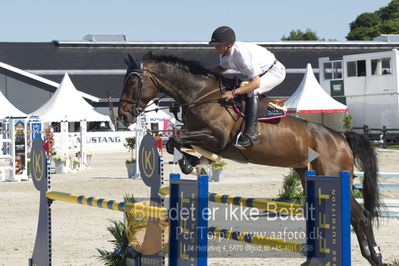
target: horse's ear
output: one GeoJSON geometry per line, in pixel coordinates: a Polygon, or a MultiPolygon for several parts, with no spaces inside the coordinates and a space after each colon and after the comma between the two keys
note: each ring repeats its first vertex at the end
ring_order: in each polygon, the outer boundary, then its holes
{"type": "Polygon", "coordinates": [[[141,61],[138,59],[134,57],[129,54],[127,54],[123,56],[125,62],[130,69],[141,69],[141,61]]]}
{"type": "Polygon", "coordinates": [[[129,56],[131,55],[127,54],[124,54],[123,57],[123,59],[127,66],[130,66],[129,56]]]}
{"type": "Polygon", "coordinates": [[[128,53],[129,54],[127,54],[129,59],[131,63],[138,61],[134,58],[128,53]]]}

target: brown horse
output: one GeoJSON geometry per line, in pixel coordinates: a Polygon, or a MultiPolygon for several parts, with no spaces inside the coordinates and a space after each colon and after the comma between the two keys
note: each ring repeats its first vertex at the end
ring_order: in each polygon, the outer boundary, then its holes
{"type": "MultiPolygon", "coordinates": [[[[249,147],[244,150],[239,150],[232,145],[239,131],[243,121],[228,105],[221,102],[220,97],[223,90],[221,86],[221,77],[209,71],[196,62],[185,60],[170,56],[155,56],[151,54],[140,61],[129,56],[125,60],[128,66],[123,86],[123,90],[119,105],[119,116],[126,126],[136,122],[136,118],[160,92],[167,94],[182,106],[184,122],[187,131],[182,135],[176,137],[173,144],[178,147],[189,147],[195,145],[212,152],[233,160],[265,165],[294,168],[301,177],[303,184],[308,164],[308,147],[319,153],[319,157],[310,163],[311,168],[319,175],[333,176],[338,175],[341,170],[349,170],[353,178],[354,162],[364,171],[365,175],[363,187],[364,203],[364,209],[351,195],[351,223],[359,241],[362,255],[368,260],[371,265],[383,265],[382,256],[375,241],[372,225],[372,219],[378,217],[379,195],[377,180],[377,162],[375,153],[368,140],[354,132],[338,133],[319,124],[288,116],[273,123],[258,123],[258,131],[261,132],[260,143],[249,147]]],[[[199,163],[191,158],[191,163],[199,163]]]]}

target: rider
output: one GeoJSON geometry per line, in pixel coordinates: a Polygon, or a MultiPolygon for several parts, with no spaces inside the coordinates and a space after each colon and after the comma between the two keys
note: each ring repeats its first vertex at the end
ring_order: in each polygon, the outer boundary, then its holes
{"type": "Polygon", "coordinates": [[[209,45],[214,46],[217,54],[220,55],[219,65],[214,68],[213,71],[220,74],[230,69],[235,70],[247,76],[249,83],[231,91],[227,91],[221,96],[224,100],[228,101],[233,99],[235,95],[246,94],[246,100],[247,104],[245,121],[246,125],[244,133],[240,137],[236,146],[243,147],[259,142],[259,134],[256,130],[256,126],[258,111],[258,95],[263,94],[271,90],[278,85],[284,80],[286,74],[285,67],[276,59],[275,55],[265,48],[252,43],[247,43],[236,41],[236,35],[231,27],[223,26],[216,29],[213,33],[209,45]]]}

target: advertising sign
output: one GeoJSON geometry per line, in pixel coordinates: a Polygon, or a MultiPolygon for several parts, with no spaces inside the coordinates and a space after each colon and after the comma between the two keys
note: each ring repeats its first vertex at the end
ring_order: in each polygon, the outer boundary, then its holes
{"type": "Polygon", "coordinates": [[[24,119],[13,119],[13,124],[12,122],[13,128],[14,139],[15,141],[14,143],[15,159],[14,163],[15,167],[15,175],[22,175],[26,177],[27,177],[26,167],[27,163],[26,152],[27,147],[26,142],[26,120],[24,119]]]}

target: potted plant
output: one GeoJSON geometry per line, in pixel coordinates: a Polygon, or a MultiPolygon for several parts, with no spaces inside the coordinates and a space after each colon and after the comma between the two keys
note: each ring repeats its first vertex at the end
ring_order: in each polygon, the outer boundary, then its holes
{"type": "Polygon", "coordinates": [[[92,154],[92,152],[88,151],[86,152],[85,153],[86,161],[86,165],[89,166],[91,162],[92,154]]]}
{"type": "Polygon", "coordinates": [[[55,172],[56,174],[60,174],[63,173],[63,172],[67,158],[66,156],[56,154],[51,157],[55,164],[55,172]]]}
{"type": "Polygon", "coordinates": [[[128,177],[130,178],[134,178],[136,173],[136,159],[134,155],[134,150],[136,142],[136,139],[132,137],[133,138],[125,138],[126,142],[124,145],[124,147],[126,147],[130,153],[130,158],[125,161],[128,173],[128,177]]]}
{"type": "Polygon", "coordinates": [[[78,169],[80,164],[80,162],[76,157],[73,161],[73,169],[78,169]]]}
{"type": "Polygon", "coordinates": [[[214,162],[211,164],[212,174],[212,179],[209,181],[219,182],[222,180],[223,176],[223,171],[227,164],[223,161],[218,161],[220,162],[214,162]]]}
{"type": "MultiPolygon", "coordinates": [[[[129,214],[125,213],[125,218],[123,222],[121,221],[112,220],[110,226],[106,228],[112,235],[114,239],[108,241],[114,244],[114,249],[111,251],[96,248],[100,255],[101,260],[105,262],[105,265],[140,265],[139,258],[140,260],[140,254],[132,248],[132,244],[137,244],[137,239],[136,235],[141,231],[147,226],[147,219],[143,219],[143,217],[133,214],[129,214]]],[[[133,195],[125,195],[124,202],[135,203],[137,202],[133,195]]]]}

